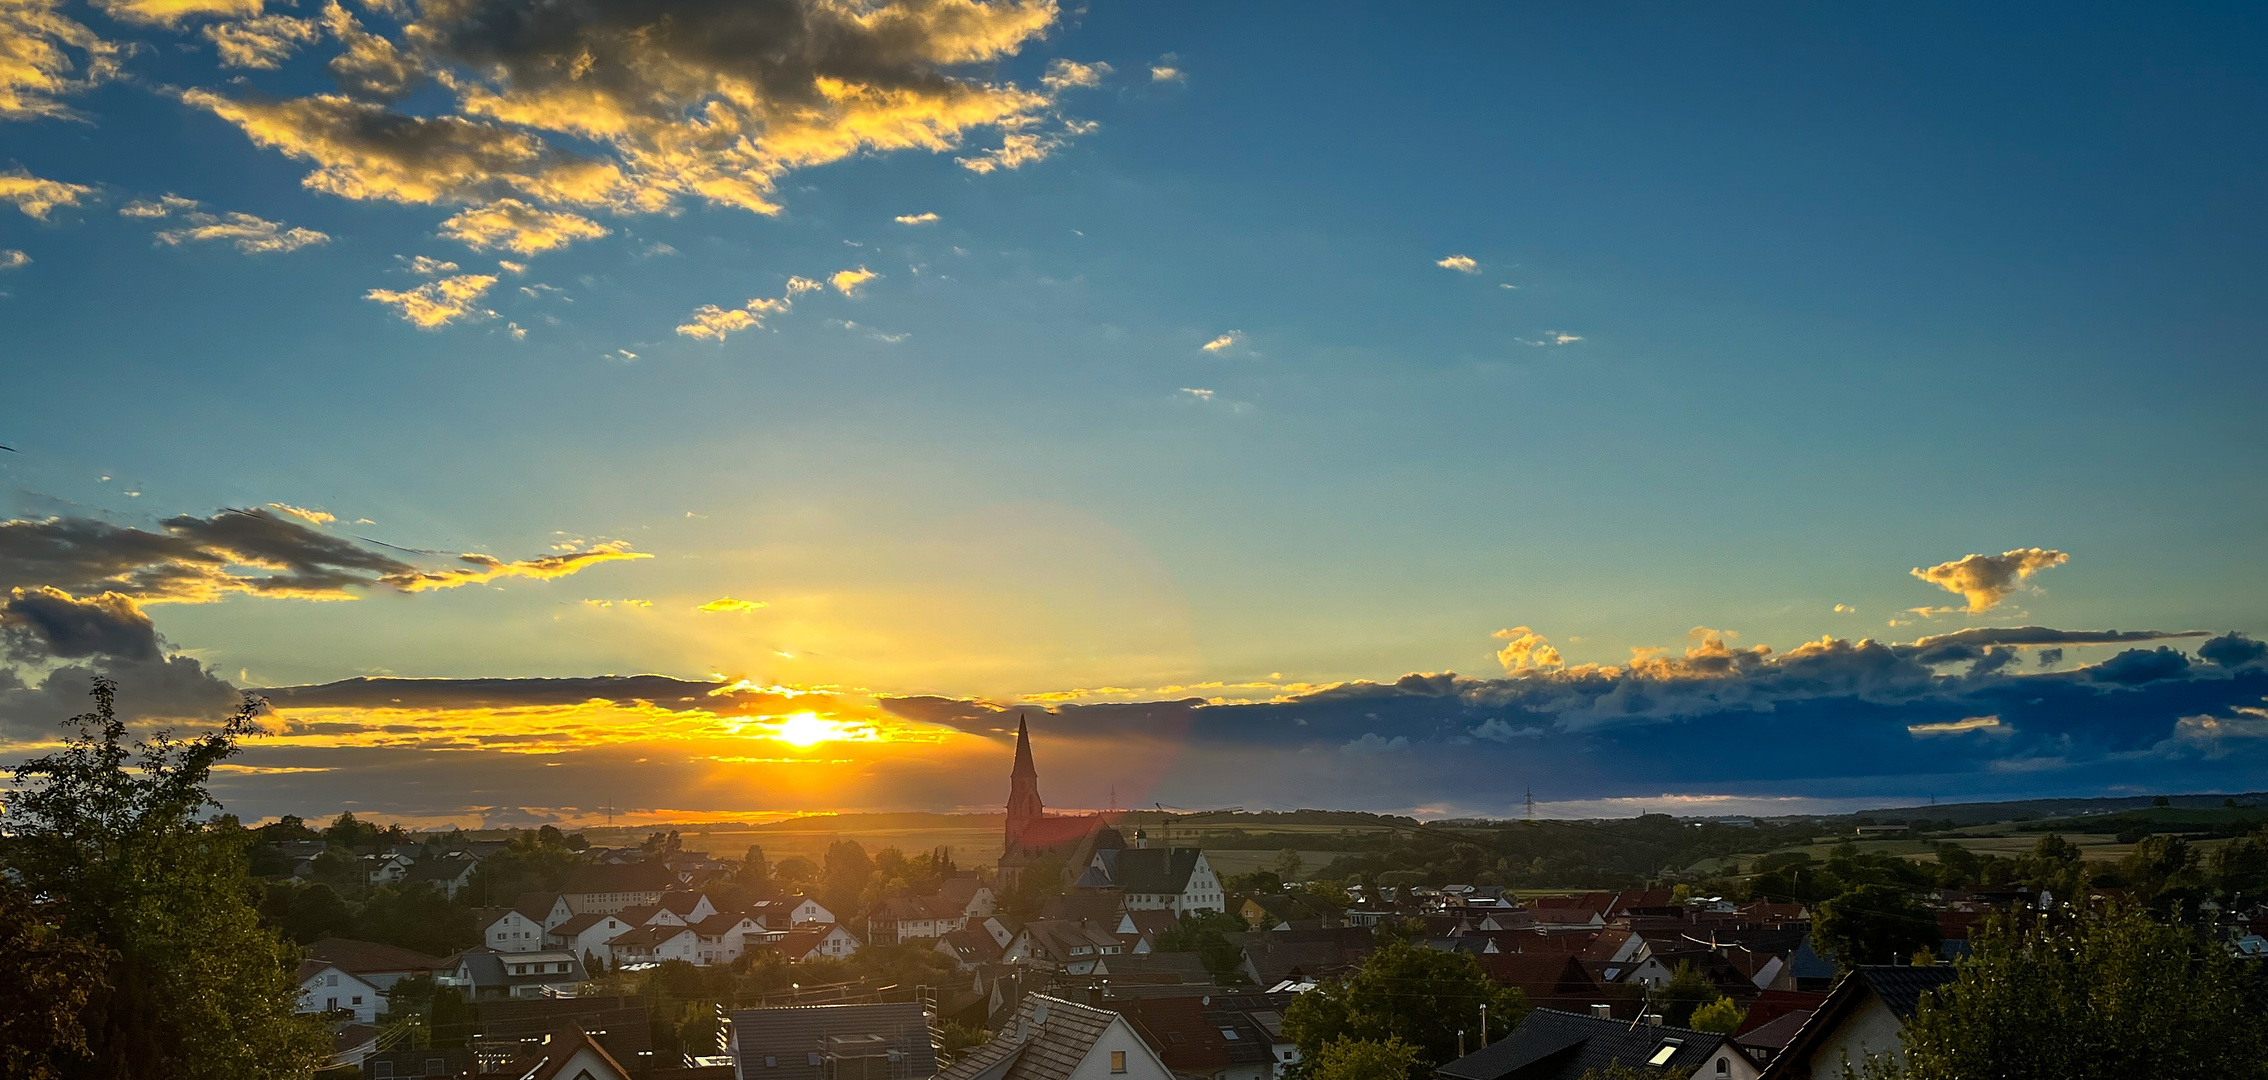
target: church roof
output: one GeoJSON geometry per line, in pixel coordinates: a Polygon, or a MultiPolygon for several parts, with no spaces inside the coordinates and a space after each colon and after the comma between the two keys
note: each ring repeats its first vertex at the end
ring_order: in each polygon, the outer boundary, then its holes
{"type": "Polygon", "coordinates": [[[1029,823],[1015,839],[1015,845],[1024,848],[1048,848],[1072,845],[1084,840],[1104,825],[1101,815],[1043,816],[1029,823]]]}
{"type": "Polygon", "coordinates": [[[1012,771],[1011,778],[1026,777],[1036,778],[1036,767],[1033,762],[1026,719],[1019,716],[1016,757],[1012,771]]]}

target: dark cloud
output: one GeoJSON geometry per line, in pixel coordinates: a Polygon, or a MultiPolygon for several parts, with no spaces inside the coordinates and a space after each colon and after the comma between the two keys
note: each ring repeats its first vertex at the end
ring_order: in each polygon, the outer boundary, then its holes
{"type": "Polygon", "coordinates": [[[54,587],[27,589],[17,587],[0,604],[0,627],[27,639],[15,652],[34,650],[44,655],[72,659],[103,655],[134,661],[155,660],[161,651],[154,625],[130,597],[112,592],[82,600],[54,587]]]}
{"type": "Polygon", "coordinates": [[[1983,655],[1983,650],[1993,646],[2037,647],[2134,643],[2208,636],[2209,631],[2071,631],[2038,626],[2004,628],[1982,627],[1925,637],[1903,647],[1924,664],[1971,662],[1983,655]]]}
{"type": "Polygon", "coordinates": [[[0,520],[0,589],[55,588],[79,597],[115,592],[138,602],[208,602],[236,592],[270,596],[336,599],[351,596],[347,589],[384,586],[411,592],[516,577],[547,579],[573,574],[596,563],[645,557],[617,544],[511,562],[480,554],[458,555],[455,567],[429,568],[261,509],[224,511],[209,517],[183,515],[165,519],[154,532],[83,517],[0,520]]]}
{"type": "Polygon", "coordinates": [[[2060,663],[2064,657],[2064,649],[2058,648],[2042,648],[2038,654],[2038,665],[2044,668],[2060,663]]]}
{"type": "Polygon", "coordinates": [[[2220,666],[2232,668],[2260,662],[2264,657],[2268,657],[2268,643],[2255,640],[2241,633],[2233,632],[2207,640],[2197,650],[2199,657],[2220,666]]]}
{"type": "Polygon", "coordinates": [[[599,700],[622,702],[643,701],[674,707],[718,704],[715,694],[729,684],[718,681],[687,681],[659,675],[573,677],[569,678],[511,678],[435,679],[364,677],[324,684],[268,688],[257,691],[277,709],[341,707],[366,708],[456,709],[564,705],[599,700]]]}
{"type": "Polygon", "coordinates": [[[2099,682],[2133,685],[2181,677],[2189,672],[2192,664],[2186,655],[2169,647],[2161,646],[2151,650],[2137,649],[2127,650],[2087,670],[2091,678],[2099,682]]]}

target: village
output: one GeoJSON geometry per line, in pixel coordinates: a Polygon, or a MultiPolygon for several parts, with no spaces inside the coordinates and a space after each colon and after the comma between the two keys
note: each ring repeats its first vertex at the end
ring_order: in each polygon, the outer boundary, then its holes
{"type": "MultiPolygon", "coordinates": [[[[1893,1051],[1927,994],[1949,983],[1987,920],[2168,893],[2204,880],[2196,852],[2165,854],[2176,839],[2140,845],[2175,863],[2159,881],[2092,886],[2074,847],[2056,836],[1966,884],[1935,887],[1907,861],[1842,854],[1819,867],[1765,859],[1745,899],[1679,885],[1551,893],[1461,882],[1288,880],[1302,868],[1289,850],[1280,870],[1221,875],[1200,846],[1163,842],[1106,814],[1050,814],[1042,803],[1030,734],[1019,729],[1000,855],[992,866],[963,870],[943,851],[913,859],[836,844],[822,866],[717,858],[659,834],[639,848],[599,849],[552,829],[507,841],[377,843],[351,863],[369,887],[457,902],[491,869],[528,858],[568,866],[557,888],[466,911],[480,944],[444,955],[335,933],[288,906],[279,919],[309,939],[299,971],[302,1011],[323,1017],[334,1034],[334,1071],[364,1077],[590,1077],[594,1080],[1087,1077],[1271,1080],[1309,1075],[1326,999],[1358,997],[1366,978],[1426,999],[1430,1018],[1394,1038],[1431,1039],[1432,1074],[1450,1080],[1538,1080],[1630,1075],[1701,1080],[1841,1076],[1844,1062],[1893,1051]]],[[[2192,928],[2244,963],[2268,954],[2268,909],[2201,893],[2192,928]]],[[[270,866],[299,881],[340,870],[337,845],[316,839],[277,841],[270,866]]],[[[2220,883],[2258,886],[2268,846],[2242,839],[2217,851],[2211,867],[2220,883]]],[[[1857,825],[1859,836],[1909,828],[1857,825]]]]}

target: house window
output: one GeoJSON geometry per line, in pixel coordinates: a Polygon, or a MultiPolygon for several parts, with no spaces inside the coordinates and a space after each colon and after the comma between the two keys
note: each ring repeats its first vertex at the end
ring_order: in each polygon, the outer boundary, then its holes
{"type": "Polygon", "coordinates": [[[1720,1055],[1715,1062],[1715,1073],[1720,1076],[1729,1075],[1729,1059],[1720,1055]]]}
{"type": "Polygon", "coordinates": [[[767,1055],[764,1059],[764,1064],[766,1068],[778,1068],[778,1063],[777,1056],[767,1055]]]}
{"type": "Polygon", "coordinates": [[[373,1080],[391,1080],[395,1075],[393,1062],[371,1062],[370,1069],[370,1074],[373,1080]]]}
{"type": "Polygon", "coordinates": [[[1110,1073],[1115,1074],[1125,1074],[1127,1071],[1126,1052],[1121,1050],[1110,1051],[1110,1073]]]}
{"type": "Polygon", "coordinates": [[[355,1006],[361,1006],[363,1003],[363,997],[360,995],[354,995],[351,1000],[351,1004],[355,1006]]]}
{"type": "Polygon", "coordinates": [[[425,1075],[436,1077],[446,1077],[449,1071],[447,1063],[444,1059],[436,1058],[427,1058],[425,1062],[425,1075]]]}

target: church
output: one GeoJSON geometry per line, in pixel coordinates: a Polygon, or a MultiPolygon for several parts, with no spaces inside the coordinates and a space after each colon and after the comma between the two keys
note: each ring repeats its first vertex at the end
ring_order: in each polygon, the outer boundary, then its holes
{"type": "Polygon", "coordinates": [[[1000,892],[1013,888],[1017,878],[1026,868],[1043,861],[1053,861],[1066,885],[1094,862],[1096,851],[1124,849],[1124,840],[1103,814],[1055,815],[1046,814],[1038,788],[1038,776],[1031,749],[1027,723],[1020,718],[1007,807],[1003,853],[998,864],[1000,892]]]}

